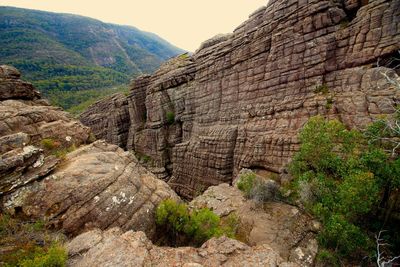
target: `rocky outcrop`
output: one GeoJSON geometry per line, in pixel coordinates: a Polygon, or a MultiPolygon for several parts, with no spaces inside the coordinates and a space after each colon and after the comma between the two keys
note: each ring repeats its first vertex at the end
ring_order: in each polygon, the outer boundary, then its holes
{"type": "Polygon", "coordinates": [[[176,195],[168,185],[141,167],[136,158],[128,152],[124,152],[119,146],[107,144],[103,141],[96,141],[90,145],[82,147],[68,154],[60,166],[41,182],[26,186],[8,195],[3,198],[5,210],[12,212],[19,209],[27,216],[34,218],[43,218],[56,229],[62,229],[68,234],[73,236],[92,228],[105,229],[118,226],[125,230],[133,229],[137,231],[144,231],[150,238],[155,232],[154,209],[161,200],[169,198],[178,199],[176,195]]]}
{"type": "Polygon", "coordinates": [[[68,244],[67,248],[69,252],[69,266],[122,266],[126,267],[131,266],[178,266],[191,267],[232,266],[273,266],[290,267],[301,266],[294,263],[286,262],[275,252],[267,245],[262,245],[250,247],[238,241],[224,237],[218,238],[213,238],[203,244],[201,248],[185,247],[176,248],[160,247],[153,245],[143,232],[137,232],[129,231],[124,233],[118,228],[114,228],[104,232],[97,229],[83,234],[77,237],[68,244]]]}
{"type": "Polygon", "coordinates": [[[202,195],[197,197],[190,202],[190,206],[196,208],[202,208],[207,207],[224,219],[228,216],[234,214],[238,220],[238,232],[237,237],[251,246],[268,245],[284,259],[298,264],[301,266],[314,266],[314,260],[318,251],[318,245],[316,239],[316,234],[320,227],[318,222],[302,212],[296,207],[280,202],[267,202],[258,206],[251,200],[247,200],[243,197],[243,193],[235,187],[225,184],[219,184],[221,185],[209,187],[202,195]]]}
{"type": "MultiPolygon", "coordinates": [[[[322,0],[269,0],[268,6],[261,8],[254,13],[229,36],[220,36],[207,42],[192,56],[182,55],[164,65],[151,76],[142,77],[132,83],[131,95],[119,102],[128,102],[120,107],[113,105],[112,114],[126,114],[124,118],[109,118],[106,125],[116,125],[116,129],[109,130],[115,135],[108,138],[118,145],[150,156],[155,167],[164,169],[169,183],[180,195],[189,198],[211,185],[232,181],[232,177],[242,168],[257,168],[276,173],[284,173],[286,165],[299,146],[297,135],[299,130],[310,117],[319,114],[331,118],[338,118],[350,127],[363,127],[381,114],[393,113],[392,105],[399,100],[399,94],[383,76],[382,71],[395,75],[390,64],[385,65],[400,49],[400,2],[392,0],[360,1],[322,0]],[[126,144],[120,136],[125,133],[128,124],[129,130],[126,144]],[[118,125],[114,121],[125,122],[118,125]]],[[[110,113],[101,112],[103,104],[96,104],[80,117],[83,122],[95,113],[99,118],[110,113]]],[[[95,130],[97,137],[106,137],[105,133],[95,130]]]]}
{"type": "Polygon", "coordinates": [[[117,146],[108,144],[103,141],[97,141],[89,145],[85,145],[90,140],[90,129],[74,119],[67,113],[58,108],[50,106],[46,101],[42,99],[33,86],[20,80],[18,71],[11,67],[4,66],[0,68],[0,95],[9,97],[0,99],[0,211],[23,216],[33,219],[43,219],[49,227],[62,230],[71,237],[91,228],[106,229],[117,226],[125,230],[143,231],[151,238],[155,231],[154,212],[155,208],[161,200],[168,198],[179,199],[174,191],[164,182],[160,180],[140,166],[136,158],[130,152],[125,152],[117,146]]]}
{"type": "Polygon", "coordinates": [[[59,150],[65,149],[71,146],[78,146],[89,141],[90,129],[74,119],[67,113],[58,108],[49,105],[47,101],[41,99],[39,92],[29,83],[20,80],[20,73],[15,68],[8,66],[0,66],[0,196],[8,193],[22,186],[44,177],[54,169],[59,160],[53,155],[44,151],[42,141],[47,139],[57,145],[59,150]]]}
{"type": "Polygon", "coordinates": [[[40,93],[34,88],[32,84],[23,81],[19,79],[21,75],[19,71],[15,67],[4,65],[0,65],[0,101],[11,99],[23,99],[32,100],[40,98],[40,93]]]}

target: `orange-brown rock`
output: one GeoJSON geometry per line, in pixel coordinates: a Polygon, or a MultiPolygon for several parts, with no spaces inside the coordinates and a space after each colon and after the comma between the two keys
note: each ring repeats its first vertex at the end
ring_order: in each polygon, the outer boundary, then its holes
{"type": "Polygon", "coordinates": [[[350,127],[363,127],[379,115],[393,112],[392,105],[399,100],[399,94],[383,76],[382,72],[396,75],[391,65],[385,65],[400,49],[400,1],[392,0],[358,1],[338,0],[270,0],[267,6],[256,11],[230,35],[219,36],[204,43],[193,56],[182,55],[165,64],[153,75],[140,78],[132,83],[131,94],[123,102],[121,107],[116,106],[104,113],[100,105],[94,105],[81,116],[82,121],[87,121],[88,114],[96,114],[100,118],[112,113],[106,125],[117,125],[106,134],[101,131],[95,131],[96,136],[113,140],[119,145],[151,157],[154,167],[164,168],[170,185],[181,195],[189,198],[211,185],[227,182],[242,168],[260,168],[277,173],[285,172],[285,166],[299,146],[297,135],[299,130],[310,117],[319,114],[332,118],[338,118],[350,127]],[[127,143],[120,141],[125,139],[126,129],[129,124],[127,143]],[[109,132],[117,136],[109,138],[109,132]]]}

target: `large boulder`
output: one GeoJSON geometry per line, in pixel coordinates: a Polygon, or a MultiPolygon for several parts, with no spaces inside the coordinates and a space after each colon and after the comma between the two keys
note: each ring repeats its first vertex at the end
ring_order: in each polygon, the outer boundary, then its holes
{"type": "Polygon", "coordinates": [[[118,226],[125,230],[132,229],[138,231],[144,231],[150,238],[155,232],[155,226],[154,214],[155,208],[161,200],[169,198],[178,199],[174,191],[164,182],[158,179],[141,166],[133,155],[124,151],[116,145],[112,145],[100,140],[69,153],[55,171],[42,181],[33,183],[7,195],[3,198],[4,208],[10,212],[18,210],[32,218],[44,218],[52,226],[57,229],[62,229],[69,235],[76,235],[92,228],[106,229],[118,226]]]}
{"type": "Polygon", "coordinates": [[[69,266],[77,267],[96,266],[118,266],[122,267],[159,266],[207,267],[222,266],[271,266],[292,267],[301,266],[294,263],[286,262],[274,251],[267,245],[262,245],[250,247],[241,242],[224,237],[211,239],[205,243],[200,248],[186,247],[175,248],[163,247],[158,247],[152,244],[143,232],[137,232],[129,231],[125,233],[118,228],[114,228],[104,232],[98,229],[82,234],[66,245],[69,253],[69,266]]]}

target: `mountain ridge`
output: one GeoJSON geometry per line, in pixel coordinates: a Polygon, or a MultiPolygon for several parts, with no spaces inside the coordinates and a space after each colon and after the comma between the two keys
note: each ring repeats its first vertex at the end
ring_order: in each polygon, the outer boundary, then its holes
{"type": "MultiPolygon", "coordinates": [[[[133,26],[106,23],[99,20],[78,15],[65,13],[58,13],[5,6],[0,6],[0,44],[2,48],[0,52],[0,64],[14,65],[23,73],[27,80],[31,82],[49,98],[57,91],[65,92],[104,88],[127,83],[131,78],[144,74],[151,73],[159,67],[162,62],[185,51],[174,46],[155,34],[143,31],[133,26]]],[[[57,103],[65,108],[69,108],[79,103],[73,101],[73,104],[57,103]]],[[[55,98],[61,98],[56,92],[55,98]]]]}

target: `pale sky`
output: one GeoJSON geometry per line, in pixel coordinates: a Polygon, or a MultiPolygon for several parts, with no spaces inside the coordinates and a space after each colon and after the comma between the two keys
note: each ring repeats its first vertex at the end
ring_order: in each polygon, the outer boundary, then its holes
{"type": "Polygon", "coordinates": [[[57,12],[70,13],[95,18],[105,22],[134,26],[142,30],[155,33],[173,44],[183,49],[194,52],[200,45],[204,41],[220,33],[230,33],[238,26],[247,19],[250,14],[258,8],[267,4],[268,0],[139,0],[31,0],[0,0],[0,5],[4,5],[48,11],[57,12]]]}

